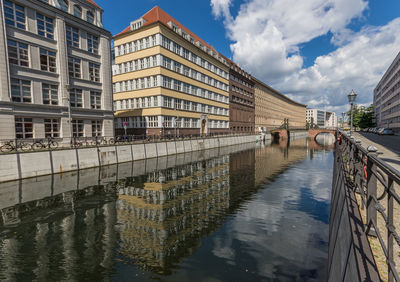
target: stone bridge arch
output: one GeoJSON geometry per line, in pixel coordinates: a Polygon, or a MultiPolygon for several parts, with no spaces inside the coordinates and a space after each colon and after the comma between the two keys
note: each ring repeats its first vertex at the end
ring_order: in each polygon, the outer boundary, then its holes
{"type": "Polygon", "coordinates": [[[316,137],[316,136],[322,133],[330,133],[334,136],[336,136],[336,130],[330,129],[309,129],[309,138],[313,139],[314,141],[316,137]]]}

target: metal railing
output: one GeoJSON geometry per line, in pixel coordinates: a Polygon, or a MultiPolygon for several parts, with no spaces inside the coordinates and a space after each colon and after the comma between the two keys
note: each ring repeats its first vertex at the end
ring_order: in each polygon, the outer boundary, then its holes
{"type": "Polygon", "coordinates": [[[373,146],[366,148],[362,148],[360,140],[356,140],[348,134],[343,132],[339,132],[339,136],[336,146],[336,161],[341,163],[340,169],[343,169],[349,177],[352,190],[360,196],[361,205],[360,211],[364,218],[365,230],[367,235],[377,238],[378,242],[377,247],[380,253],[384,255],[385,259],[386,268],[388,281],[400,281],[398,268],[395,261],[399,261],[399,255],[394,253],[400,246],[400,238],[398,233],[396,227],[400,228],[400,173],[378,157],[377,149],[373,146]]]}
{"type": "Polygon", "coordinates": [[[38,138],[16,139],[8,139],[0,140],[0,153],[20,152],[44,150],[49,150],[88,147],[94,147],[114,145],[132,144],[171,141],[194,140],[199,139],[225,137],[240,136],[259,135],[254,133],[213,133],[201,136],[200,134],[182,135],[176,137],[171,135],[160,136],[158,135],[125,135],[109,136],[87,137],[59,138],[38,138]]]}

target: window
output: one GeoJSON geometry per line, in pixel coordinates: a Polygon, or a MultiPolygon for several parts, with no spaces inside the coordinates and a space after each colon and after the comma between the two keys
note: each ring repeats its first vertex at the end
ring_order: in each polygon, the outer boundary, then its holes
{"type": "Polygon", "coordinates": [[[68,25],[66,25],[66,33],[67,45],[79,48],[79,29],[74,27],[72,27],[68,25]]]}
{"type": "Polygon", "coordinates": [[[167,88],[171,88],[171,85],[172,79],[167,77],[164,77],[163,80],[163,87],[167,88]]]}
{"type": "Polygon", "coordinates": [[[52,39],[54,39],[54,28],[53,19],[43,15],[39,13],[36,13],[37,27],[37,29],[38,35],[52,39]]]}
{"type": "Polygon", "coordinates": [[[33,138],[33,122],[32,118],[15,117],[15,124],[16,138],[20,139],[23,138],[33,138]]]}
{"type": "Polygon", "coordinates": [[[168,97],[164,97],[164,107],[166,107],[171,108],[172,106],[172,98],[168,97]]]}
{"type": "Polygon", "coordinates": [[[171,41],[165,37],[162,37],[162,46],[167,49],[171,48],[170,47],[170,45],[171,41]]]}
{"type": "Polygon", "coordinates": [[[90,91],[90,100],[91,108],[94,109],[101,109],[101,92],[94,91],[90,91]]]}
{"type": "Polygon", "coordinates": [[[153,102],[154,107],[158,107],[158,96],[154,96],[154,104],[153,102]]]}
{"type": "Polygon", "coordinates": [[[68,57],[68,67],[69,75],[70,77],[81,78],[81,60],[76,58],[70,57],[68,57]]]}
{"type": "Polygon", "coordinates": [[[41,70],[52,72],[56,72],[56,53],[54,52],[43,49],[40,49],[40,60],[41,70]]]}
{"type": "Polygon", "coordinates": [[[84,127],[84,125],[83,120],[72,120],[73,137],[83,137],[84,135],[84,131],[83,133],[84,127]]]}
{"type": "Polygon", "coordinates": [[[11,82],[11,87],[12,101],[15,102],[19,102],[30,103],[32,102],[31,95],[31,82],[26,80],[14,79],[12,77],[11,82]]]}
{"type": "Polygon", "coordinates": [[[187,49],[183,48],[183,57],[187,59],[189,59],[189,51],[187,49]]]}
{"type": "Polygon", "coordinates": [[[184,110],[188,110],[186,111],[190,110],[190,102],[188,101],[184,101],[184,110]]]}
{"type": "Polygon", "coordinates": [[[182,87],[180,86],[182,86],[182,82],[175,80],[174,81],[174,90],[181,91],[182,87]]]}
{"type": "Polygon", "coordinates": [[[186,128],[190,128],[191,126],[191,119],[187,118],[185,118],[184,121],[184,127],[186,128]]]}
{"type": "Polygon", "coordinates": [[[181,71],[181,67],[183,66],[179,63],[175,62],[174,65],[174,71],[178,73],[182,72],[181,71]]]}
{"type": "Polygon", "coordinates": [[[95,54],[98,54],[98,37],[94,35],[88,33],[87,35],[88,51],[95,54]]]}
{"type": "Polygon", "coordinates": [[[175,106],[175,109],[181,109],[182,107],[182,100],[180,99],[175,99],[175,104],[174,102],[175,106]]]}
{"type": "Polygon", "coordinates": [[[22,29],[25,29],[25,11],[24,7],[7,0],[4,0],[4,15],[6,24],[22,29]]]}
{"type": "Polygon", "coordinates": [[[42,88],[43,104],[54,105],[58,105],[58,85],[53,85],[42,83],[42,88]]]}
{"type": "Polygon", "coordinates": [[[56,7],[58,2],[58,8],[59,8],[64,11],[68,12],[68,1],[66,0],[57,0],[56,3],[56,7]]]}
{"type": "Polygon", "coordinates": [[[92,120],[92,136],[95,137],[102,136],[102,121],[100,120],[92,120]]]}
{"type": "Polygon", "coordinates": [[[171,128],[172,126],[172,117],[168,116],[164,117],[164,126],[168,128],[171,128]]]}
{"type": "Polygon", "coordinates": [[[92,23],[93,25],[94,21],[94,15],[93,13],[88,11],[86,14],[86,18],[87,22],[92,23]]]}
{"type": "Polygon", "coordinates": [[[149,116],[148,119],[148,127],[151,128],[157,128],[159,126],[158,123],[158,116],[149,116]]]}
{"type": "Polygon", "coordinates": [[[164,57],[163,58],[163,66],[168,69],[171,69],[171,59],[164,57]]]}
{"type": "Polygon", "coordinates": [[[70,103],[71,107],[78,107],[82,108],[83,107],[82,100],[82,89],[78,89],[74,88],[70,90],[70,103]]]}
{"type": "Polygon", "coordinates": [[[81,18],[82,18],[82,8],[80,6],[76,5],[74,5],[73,8],[73,12],[74,16],[81,18]]]}
{"type": "Polygon", "coordinates": [[[23,43],[17,42],[12,40],[8,40],[8,48],[9,62],[12,64],[29,67],[28,46],[28,45],[23,43]]]}
{"type": "Polygon", "coordinates": [[[180,46],[174,42],[173,43],[173,52],[177,54],[180,54],[180,46]]]}
{"type": "Polygon", "coordinates": [[[45,131],[45,136],[46,138],[51,137],[55,138],[60,136],[59,135],[60,123],[59,119],[44,119],[45,131]]]}
{"type": "Polygon", "coordinates": [[[99,82],[100,80],[100,66],[98,64],[92,63],[90,61],[89,66],[89,77],[91,81],[99,82]]]}

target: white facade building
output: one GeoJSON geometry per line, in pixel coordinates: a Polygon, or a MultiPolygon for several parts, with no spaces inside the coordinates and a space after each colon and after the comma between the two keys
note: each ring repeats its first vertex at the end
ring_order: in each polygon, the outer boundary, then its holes
{"type": "Polygon", "coordinates": [[[102,9],[91,0],[0,0],[0,85],[0,139],[59,137],[69,139],[71,135],[79,137],[106,136],[113,136],[113,113],[111,71],[111,34],[102,27],[102,9]]]}
{"type": "Polygon", "coordinates": [[[395,132],[400,133],[400,52],[394,60],[387,70],[374,90],[374,109],[376,121],[378,127],[385,127],[393,129],[395,132]]]}
{"type": "Polygon", "coordinates": [[[316,109],[306,109],[306,122],[310,124],[310,126],[312,125],[317,126],[320,128],[337,128],[338,124],[338,119],[335,113],[333,112],[329,112],[324,110],[316,109]]]}

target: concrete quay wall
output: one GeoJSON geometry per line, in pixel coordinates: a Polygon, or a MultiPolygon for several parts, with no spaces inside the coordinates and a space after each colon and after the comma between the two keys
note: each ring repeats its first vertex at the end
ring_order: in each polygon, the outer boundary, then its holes
{"type": "Polygon", "coordinates": [[[116,145],[91,148],[78,148],[62,150],[35,152],[29,152],[0,155],[0,182],[3,182],[64,172],[103,166],[121,163],[154,158],[171,155],[235,145],[247,143],[255,143],[257,139],[257,135],[249,135],[247,136],[233,136],[208,138],[192,140],[176,141],[170,141],[155,143],[133,144],[116,145]]]}

